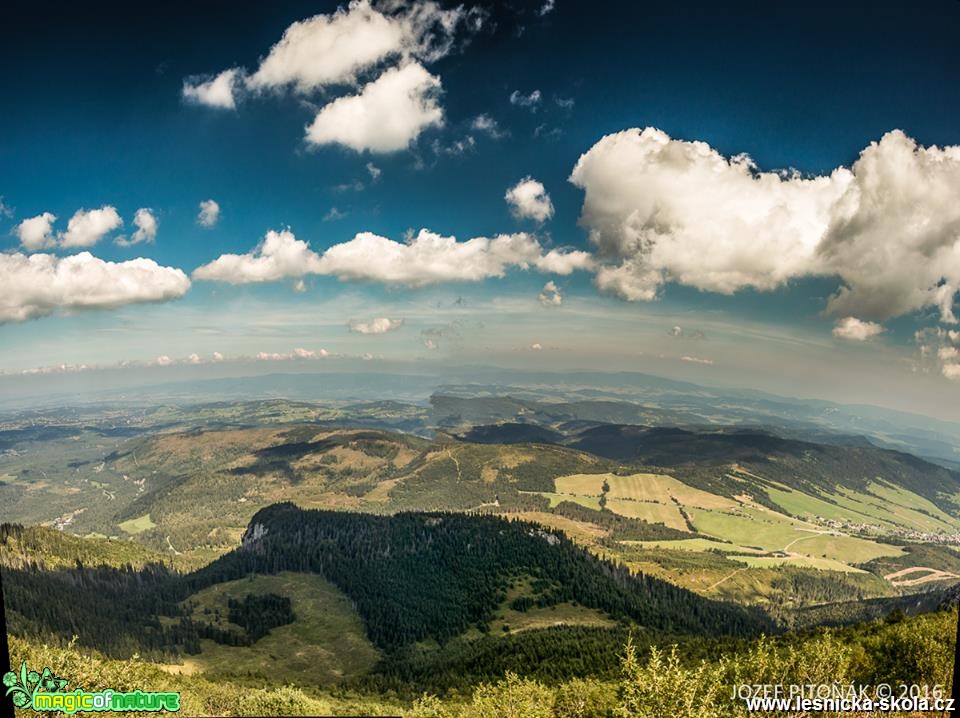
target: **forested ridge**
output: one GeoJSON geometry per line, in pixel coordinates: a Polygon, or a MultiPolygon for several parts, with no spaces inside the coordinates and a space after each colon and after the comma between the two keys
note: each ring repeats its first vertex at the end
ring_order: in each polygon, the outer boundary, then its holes
{"type": "Polygon", "coordinates": [[[536,602],[543,606],[571,600],[621,620],[635,622],[650,629],[679,633],[742,635],[774,630],[772,623],[761,611],[705,599],[691,592],[644,574],[632,574],[624,567],[594,557],[561,534],[530,523],[487,516],[450,513],[403,513],[391,516],[300,509],[288,502],[265,508],[254,516],[243,539],[243,546],[188,577],[194,590],[256,572],[302,571],[319,573],[343,591],[354,603],[374,644],[389,651],[429,638],[443,643],[475,625],[483,631],[495,608],[506,598],[506,585],[512,577],[532,576],[539,590],[536,602]]]}

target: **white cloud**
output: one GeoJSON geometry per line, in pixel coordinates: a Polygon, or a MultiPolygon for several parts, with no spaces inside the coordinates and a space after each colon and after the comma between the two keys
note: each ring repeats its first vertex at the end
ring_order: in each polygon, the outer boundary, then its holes
{"type": "Polygon", "coordinates": [[[296,239],[292,232],[285,230],[279,232],[271,230],[254,250],[246,254],[224,254],[212,262],[196,269],[193,273],[194,279],[223,281],[236,284],[273,281],[284,278],[294,278],[301,277],[309,273],[320,273],[319,257],[311,250],[306,242],[296,239]]]}
{"type": "Polygon", "coordinates": [[[301,348],[297,348],[288,353],[266,352],[258,352],[254,358],[259,361],[281,361],[304,360],[316,360],[325,358],[329,356],[329,351],[322,349],[315,351],[301,348]]]}
{"type": "Polygon", "coordinates": [[[253,90],[273,89],[290,86],[302,94],[332,85],[355,84],[361,73],[389,59],[419,58],[431,63],[449,53],[458,25],[468,16],[461,7],[445,10],[433,1],[406,5],[395,4],[396,12],[381,12],[384,8],[375,8],[365,0],[356,0],[347,7],[327,15],[321,14],[292,24],[249,79],[246,85],[253,90]]]}
{"type": "Polygon", "coordinates": [[[0,254],[0,274],[4,279],[3,291],[0,295],[0,323],[26,320],[45,316],[59,310],[110,308],[133,303],[168,301],[183,296],[190,287],[190,281],[180,269],[160,266],[151,259],[140,258],[118,263],[101,260],[86,251],[63,259],[50,254],[0,254]]]}
{"type": "MultiPolygon", "coordinates": [[[[497,236],[493,238],[479,237],[459,243],[455,237],[445,236],[423,229],[407,243],[400,243],[368,232],[360,233],[348,242],[332,246],[323,255],[322,272],[344,279],[369,279],[391,284],[419,286],[448,281],[477,281],[488,278],[503,276],[509,267],[526,267],[545,261],[541,246],[532,235],[524,233],[497,236]]],[[[565,254],[559,252],[553,264],[562,264],[565,254]]]]}
{"type": "Polygon", "coordinates": [[[99,242],[105,235],[121,226],[123,222],[115,208],[111,206],[104,206],[98,209],[90,210],[77,210],[68,222],[67,231],[61,235],[59,245],[64,248],[87,247],[92,246],[99,242]]]}
{"type": "Polygon", "coordinates": [[[329,209],[327,213],[323,216],[322,221],[327,222],[334,221],[338,221],[344,219],[347,215],[347,213],[338,209],[338,208],[334,206],[329,209]]]}
{"type": "Polygon", "coordinates": [[[952,330],[941,327],[927,327],[919,330],[915,333],[915,338],[919,346],[921,361],[917,367],[925,372],[929,372],[932,366],[940,371],[946,378],[960,380],[960,330],[952,330]]]}
{"type": "Polygon", "coordinates": [[[372,181],[375,182],[379,179],[383,171],[371,162],[367,162],[365,166],[367,170],[370,175],[372,181]]]}
{"type": "Polygon", "coordinates": [[[196,353],[191,353],[187,358],[187,363],[197,365],[202,363],[201,357],[196,353]]]}
{"type": "Polygon", "coordinates": [[[172,365],[174,361],[170,356],[166,355],[160,355],[155,359],[154,363],[158,366],[164,367],[172,365]]]}
{"type": "Polygon", "coordinates": [[[565,276],[580,270],[588,271],[594,269],[596,264],[592,255],[588,252],[576,250],[559,250],[553,249],[534,261],[534,265],[541,272],[561,275],[565,276]]]}
{"type": "Polygon", "coordinates": [[[534,343],[530,345],[530,349],[533,351],[541,351],[543,347],[540,343],[534,343]]]}
{"type": "Polygon", "coordinates": [[[14,231],[24,249],[34,251],[54,246],[55,242],[52,226],[56,220],[56,216],[48,211],[34,217],[26,219],[19,223],[14,231]]]}
{"type": "Polygon", "coordinates": [[[0,217],[8,218],[12,218],[15,213],[15,209],[7,204],[6,203],[3,196],[0,196],[0,217]]]}
{"type": "Polygon", "coordinates": [[[248,86],[255,90],[293,85],[299,92],[307,92],[330,85],[355,82],[358,72],[376,64],[388,56],[400,52],[405,42],[404,28],[371,7],[368,2],[354,2],[347,8],[341,8],[329,15],[322,14],[294,23],[287,28],[280,41],[275,44],[256,72],[249,77],[248,86]]]}
{"type": "Polygon", "coordinates": [[[215,351],[212,355],[212,361],[216,362],[220,362],[224,361],[224,356],[221,352],[215,351]]]}
{"type": "Polygon", "coordinates": [[[537,12],[538,15],[542,17],[548,14],[554,10],[555,4],[555,0],[545,0],[537,12]]]}
{"type": "Polygon", "coordinates": [[[507,133],[501,129],[496,120],[487,114],[480,114],[473,119],[470,125],[471,129],[477,132],[482,132],[488,135],[494,139],[499,139],[505,136],[507,133]]]}
{"type": "Polygon", "coordinates": [[[197,218],[197,222],[201,227],[210,228],[216,225],[219,219],[220,213],[220,206],[214,199],[209,199],[199,202],[199,212],[197,218]]]}
{"type": "Polygon", "coordinates": [[[242,81],[243,73],[238,67],[222,71],[214,77],[204,79],[192,78],[183,81],[182,96],[189,102],[215,108],[226,109],[236,109],[235,95],[238,85],[242,81]]]}
{"type": "Polygon", "coordinates": [[[539,301],[543,306],[550,307],[560,306],[562,303],[562,294],[554,281],[547,281],[538,297],[539,301]]]}
{"type": "Polygon", "coordinates": [[[514,105],[530,109],[532,112],[536,112],[537,108],[541,102],[542,98],[542,94],[540,90],[536,89],[526,95],[515,89],[511,94],[509,98],[510,103],[514,105]]]}
{"type": "Polygon", "coordinates": [[[351,332],[368,335],[375,335],[384,334],[399,329],[403,324],[403,319],[393,319],[385,317],[377,317],[368,322],[363,322],[354,320],[349,323],[349,328],[351,332]]]}
{"type": "Polygon", "coordinates": [[[150,208],[139,208],[135,214],[133,222],[137,228],[130,239],[118,238],[115,243],[121,246],[130,246],[144,242],[151,243],[155,241],[158,229],[158,220],[150,208]]]}
{"type": "Polygon", "coordinates": [[[596,276],[597,286],[631,300],[652,300],[665,282],[676,282],[704,290],[728,294],[746,287],[768,291],[803,276],[838,276],[843,284],[826,306],[829,314],[881,320],[929,306],[939,308],[943,321],[953,321],[952,302],[960,282],[960,202],[960,147],[921,147],[900,131],[891,131],[865,149],[850,168],[838,168],[828,175],[806,178],[795,172],[762,172],[744,155],[726,158],[705,143],[674,140],[658,129],[630,129],[604,137],[577,161],[570,180],[586,191],[581,220],[604,261],[596,276]]]}
{"type": "Polygon", "coordinates": [[[344,280],[368,280],[415,287],[451,281],[474,281],[503,276],[509,268],[535,268],[542,272],[565,275],[577,270],[591,268],[593,260],[587,252],[554,249],[546,253],[533,235],[522,233],[474,238],[460,243],[453,236],[444,236],[422,229],[404,244],[369,232],[359,233],[351,240],[329,247],[322,255],[311,250],[307,242],[297,239],[289,230],[268,232],[264,240],[248,254],[226,254],[193,271],[194,279],[224,281],[236,284],[273,281],[285,278],[300,278],[309,274],[328,275],[344,280]]]}
{"type": "Polygon", "coordinates": [[[714,361],[710,359],[691,356],[686,355],[680,357],[680,360],[686,362],[699,364],[704,365],[713,365],[714,361]]]}
{"type": "Polygon", "coordinates": [[[529,218],[541,223],[553,216],[554,210],[553,204],[542,183],[528,176],[521,180],[515,185],[508,189],[504,197],[510,208],[512,214],[518,219],[529,218]]]}
{"type": "Polygon", "coordinates": [[[884,328],[880,324],[867,321],[863,321],[854,317],[846,317],[837,321],[832,332],[835,337],[853,341],[865,341],[883,332],[884,328]]]}
{"type": "Polygon", "coordinates": [[[340,144],[359,152],[366,151],[385,153],[406,149],[426,128],[443,125],[443,111],[437,99],[441,84],[439,78],[432,75],[419,63],[411,63],[404,66],[387,70],[379,78],[363,87],[359,94],[338,98],[321,109],[306,130],[307,142],[314,145],[340,144]]]}
{"type": "Polygon", "coordinates": [[[434,140],[431,147],[435,154],[442,154],[455,157],[463,155],[473,151],[476,146],[476,142],[473,136],[467,135],[448,144],[441,143],[439,140],[434,140]]]}

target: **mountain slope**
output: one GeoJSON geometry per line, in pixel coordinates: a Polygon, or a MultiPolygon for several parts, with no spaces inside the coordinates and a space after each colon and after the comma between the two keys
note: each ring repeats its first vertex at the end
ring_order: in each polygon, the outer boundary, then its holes
{"type": "Polygon", "coordinates": [[[538,589],[537,604],[551,605],[570,600],[655,630],[682,633],[746,634],[774,628],[760,612],[709,600],[655,578],[633,575],[580,549],[563,534],[524,522],[509,522],[497,517],[456,514],[403,513],[391,517],[315,510],[304,511],[287,502],[262,509],[253,518],[243,540],[243,546],[189,577],[195,587],[237,578],[252,572],[306,571],[319,573],[350,597],[364,621],[373,644],[390,651],[428,638],[443,642],[466,631],[472,625],[484,626],[505,596],[510,580],[530,576],[538,589]]]}

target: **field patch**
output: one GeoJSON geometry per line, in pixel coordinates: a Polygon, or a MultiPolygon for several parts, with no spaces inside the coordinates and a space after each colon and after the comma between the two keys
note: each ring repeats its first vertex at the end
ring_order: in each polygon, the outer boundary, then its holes
{"type": "Polygon", "coordinates": [[[661,523],[669,527],[681,530],[687,530],[687,525],[677,506],[673,503],[667,504],[632,500],[614,499],[607,500],[607,508],[613,512],[628,517],[641,519],[651,523],[661,523]]]}
{"type": "Polygon", "coordinates": [[[117,525],[120,529],[129,534],[136,535],[155,527],[156,525],[151,519],[150,515],[148,514],[143,516],[125,521],[117,525]]]}
{"type": "Polygon", "coordinates": [[[215,585],[191,596],[188,601],[196,604],[193,613],[194,620],[211,622],[227,628],[233,625],[213,618],[205,610],[218,610],[226,617],[227,598],[240,599],[247,594],[273,593],[289,597],[296,618],[292,624],[273,628],[269,634],[247,647],[224,646],[207,639],[201,640],[201,654],[185,659],[183,672],[201,672],[219,675],[256,676],[268,677],[282,675],[285,681],[303,685],[326,685],[366,673],[381,656],[367,638],[362,623],[345,595],[317,575],[284,572],[277,575],[261,575],[215,585]]]}

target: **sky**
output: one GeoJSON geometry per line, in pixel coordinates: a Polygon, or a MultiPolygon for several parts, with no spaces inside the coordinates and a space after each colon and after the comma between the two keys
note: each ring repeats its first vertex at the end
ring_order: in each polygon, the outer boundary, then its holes
{"type": "Polygon", "coordinates": [[[379,3],[22,4],[7,11],[8,36],[0,47],[0,203],[0,373],[53,372],[243,362],[271,371],[307,363],[501,366],[645,371],[707,384],[901,408],[960,420],[960,336],[955,295],[960,288],[960,55],[953,30],[960,19],[958,2],[806,4],[618,3],[600,7],[566,0],[473,4],[379,3]]]}

